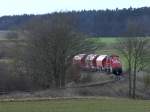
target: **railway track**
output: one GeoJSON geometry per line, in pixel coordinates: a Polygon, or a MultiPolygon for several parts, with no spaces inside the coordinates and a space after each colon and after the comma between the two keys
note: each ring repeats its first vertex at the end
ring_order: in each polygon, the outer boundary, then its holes
{"type": "MultiPolygon", "coordinates": [[[[34,92],[30,91],[25,92],[28,94],[29,92],[31,95],[32,96],[25,97],[21,97],[11,96],[11,93],[10,96],[9,93],[5,92],[0,93],[3,95],[6,95],[7,96],[4,96],[0,98],[0,102],[11,102],[9,101],[13,102],[20,101],[18,102],[31,101],[42,101],[57,100],[67,100],[71,99],[69,100],[77,99],[75,100],[81,99],[79,100],[84,99],[98,99],[102,97],[87,96],[89,97],[84,96],[80,96],[76,97],[77,96],[73,97],[63,97],[65,96],[51,97],[52,96],[47,97],[41,96],[43,97],[34,96],[34,94],[33,96],[34,92]],[[8,94],[8,95],[7,95],[5,94],[8,94]]],[[[117,82],[119,81],[113,80],[110,80],[106,81],[94,83],[82,84],[79,84],[75,86],[73,86],[61,88],[59,88],[63,90],[72,89],[77,89],[84,88],[89,87],[87,88],[92,87],[101,87],[108,84],[112,84],[117,82]]],[[[118,80],[121,81],[123,80],[118,80]]]]}
{"type": "Polygon", "coordinates": [[[75,86],[70,86],[62,88],[62,89],[73,88],[78,88],[91,87],[100,86],[104,86],[104,85],[117,82],[116,80],[108,80],[110,81],[106,81],[94,83],[83,84],[79,84],[75,86]]]}
{"type": "Polygon", "coordinates": [[[120,81],[122,81],[126,80],[126,77],[124,76],[122,76],[122,78],[118,80],[115,79],[103,81],[94,83],[78,84],[74,86],[70,86],[62,88],[62,89],[73,88],[78,88],[91,87],[102,86],[113,83],[120,81]]]}

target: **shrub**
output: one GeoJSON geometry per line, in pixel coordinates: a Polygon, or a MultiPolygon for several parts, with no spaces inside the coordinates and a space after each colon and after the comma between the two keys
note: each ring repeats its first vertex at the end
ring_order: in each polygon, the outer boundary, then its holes
{"type": "Polygon", "coordinates": [[[150,75],[149,74],[145,74],[147,75],[144,75],[143,80],[144,80],[144,84],[145,88],[146,88],[150,87],[150,75]]]}

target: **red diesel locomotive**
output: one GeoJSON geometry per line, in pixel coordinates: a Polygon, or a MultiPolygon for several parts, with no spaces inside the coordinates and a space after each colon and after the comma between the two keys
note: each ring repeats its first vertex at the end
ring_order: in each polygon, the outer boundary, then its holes
{"type": "Polygon", "coordinates": [[[88,54],[77,54],[79,55],[75,55],[73,59],[73,64],[78,65],[82,70],[97,71],[104,71],[108,73],[112,73],[116,75],[121,75],[122,73],[122,65],[118,55],[109,55],[111,56],[105,55],[92,54],[86,55],[88,54]]]}

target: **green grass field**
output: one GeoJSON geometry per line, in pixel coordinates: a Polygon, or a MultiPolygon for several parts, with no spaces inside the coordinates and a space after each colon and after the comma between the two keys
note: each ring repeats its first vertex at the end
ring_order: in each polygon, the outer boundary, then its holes
{"type": "MultiPolygon", "coordinates": [[[[89,39],[97,44],[103,42],[101,43],[110,44],[116,44],[117,43],[117,39],[120,39],[124,37],[93,37],[89,39]]],[[[146,37],[149,38],[150,40],[150,37],[146,37]]],[[[141,36],[141,38],[142,38],[142,37],[141,36]]]]}
{"type": "Polygon", "coordinates": [[[118,39],[114,37],[96,37],[98,38],[94,37],[96,38],[91,38],[89,39],[97,44],[102,43],[100,42],[107,44],[113,44],[117,42],[116,40],[118,39]]]}
{"type": "Polygon", "coordinates": [[[9,102],[0,102],[0,112],[150,112],[150,103],[149,101],[137,100],[122,99],[106,98],[100,98],[98,99],[78,99],[70,100],[72,99],[62,100],[58,100],[40,101],[28,101],[20,102],[22,101],[14,102],[15,101],[9,102]]]}

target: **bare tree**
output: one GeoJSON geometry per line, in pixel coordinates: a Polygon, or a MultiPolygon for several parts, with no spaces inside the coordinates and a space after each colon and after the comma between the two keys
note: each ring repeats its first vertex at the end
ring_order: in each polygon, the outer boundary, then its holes
{"type": "Polygon", "coordinates": [[[128,70],[126,71],[128,71],[129,81],[129,96],[133,95],[132,94],[132,77],[131,73],[132,69],[132,65],[133,55],[132,56],[133,51],[133,47],[132,40],[129,38],[122,38],[124,39],[119,39],[118,41],[119,45],[118,49],[125,59],[126,59],[127,63],[128,70]]]}
{"type": "MultiPolygon", "coordinates": [[[[129,96],[135,98],[136,94],[136,77],[137,71],[141,71],[142,70],[146,67],[147,67],[148,63],[147,63],[149,56],[149,38],[145,37],[142,37],[144,30],[145,30],[143,24],[138,20],[129,20],[127,26],[127,30],[124,35],[125,37],[121,39],[119,39],[119,45],[118,49],[126,60],[127,62],[128,71],[129,79],[129,96]],[[140,37],[137,37],[138,36],[140,37]]],[[[146,34],[145,35],[146,37],[146,34]]]]}
{"type": "Polygon", "coordinates": [[[148,62],[145,62],[149,60],[146,60],[150,57],[147,55],[149,51],[147,50],[149,50],[147,46],[149,45],[149,39],[141,38],[135,38],[134,40],[133,38],[133,43],[134,47],[132,48],[134,48],[133,55],[134,59],[133,57],[133,93],[132,97],[135,98],[136,96],[135,92],[136,90],[136,77],[137,71],[139,71],[143,69],[145,66],[146,68],[146,63],[148,62]]]}
{"type": "Polygon", "coordinates": [[[13,31],[9,31],[11,32],[8,32],[5,38],[8,39],[18,39],[19,36],[17,32],[13,31]]]}
{"type": "Polygon", "coordinates": [[[148,63],[147,63],[149,56],[148,57],[149,53],[148,48],[149,43],[149,39],[147,38],[137,37],[131,38],[131,37],[129,38],[124,38],[120,40],[119,41],[119,49],[118,49],[126,60],[127,62],[128,71],[129,79],[129,96],[132,96],[134,99],[136,95],[135,93],[136,89],[136,76],[137,72],[143,70],[146,66],[147,68],[148,63]]]}
{"type": "Polygon", "coordinates": [[[146,66],[147,68],[148,63],[147,63],[149,56],[148,57],[149,53],[148,48],[149,43],[149,39],[148,38],[138,37],[130,38],[132,37],[128,38],[124,38],[120,40],[119,41],[119,49],[118,49],[126,60],[127,62],[128,71],[129,79],[129,96],[132,96],[134,99],[136,95],[135,93],[136,89],[136,79],[137,75],[136,77],[137,72],[143,70],[146,66]]]}
{"type": "Polygon", "coordinates": [[[22,55],[21,62],[23,66],[24,70],[22,71],[26,71],[31,77],[35,82],[45,87],[49,87],[55,84],[55,86],[60,88],[61,87],[65,86],[66,80],[66,72],[71,64],[72,62],[72,57],[77,53],[93,51],[97,48],[95,44],[91,42],[86,38],[82,35],[74,31],[72,26],[73,20],[61,14],[56,14],[56,15],[50,18],[42,19],[44,18],[39,18],[35,20],[30,22],[23,30],[24,31],[24,35],[27,37],[26,44],[22,50],[22,55]]]}

